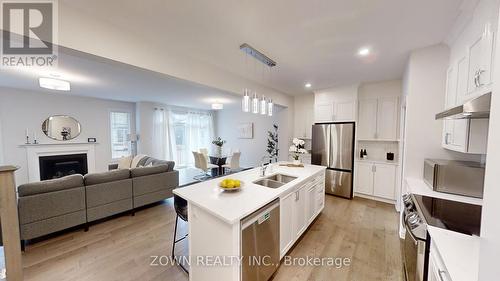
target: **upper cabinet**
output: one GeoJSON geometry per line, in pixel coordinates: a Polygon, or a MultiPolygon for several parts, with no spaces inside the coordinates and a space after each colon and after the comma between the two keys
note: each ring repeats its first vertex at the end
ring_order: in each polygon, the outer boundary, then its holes
{"type": "Polygon", "coordinates": [[[359,100],[359,112],[357,133],[360,140],[388,140],[393,141],[397,140],[398,131],[399,109],[399,98],[395,97],[383,97],[385,98],[369,99],[363,99],[359,100]]]}
{"type": "Polygon", "coordinates": [[[311,95],[307,95],[303,96],[299,96],[295,97],[294,110],[295,117],[294,118],[294,137],[305,139],[311,139],[312,133],[312,126],[314,122],[314,97],[311,95]]]}
{"type": "Polygon", "coordinates": [[[491,75],[493,58],[494,34],[491,27],[491,23],[487,22],[484,26],[483,32],[470,40],[472,41],[468,49],[469,56],[468,89],[464,100],[467,100],[471,98],[485,93],[491,90],[490,88],[492,79],[491,75]]]}
{"type": "Polygon", "coordinates": [[[358,85],[351,85],[349,86],[341,87],[329,89],[317,92],[315,92],[314,113],[314,123],[339,122],[356,121],[357,97],[358,85]]]}

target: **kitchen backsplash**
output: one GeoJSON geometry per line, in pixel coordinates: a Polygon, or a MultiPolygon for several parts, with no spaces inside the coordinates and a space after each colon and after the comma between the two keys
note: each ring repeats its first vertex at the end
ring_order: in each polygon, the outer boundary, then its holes
{"type": "Polygon", "coordinates": [[[359,153],[361,149],[366,149],[369,160],[386,160],[386,153],[390,152],[394,153],[394,162],[398,162],[399,156],[399,149],[398,148],[400,143],[396,142],[391,142],[369,141],[358,141],[358,144],[355,157],[359,159],[359,153]]]}

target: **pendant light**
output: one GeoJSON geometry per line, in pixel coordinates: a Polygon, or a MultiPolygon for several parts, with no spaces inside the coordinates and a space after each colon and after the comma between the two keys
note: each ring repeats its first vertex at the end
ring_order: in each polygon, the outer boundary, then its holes
{"type": "Polygon", "coordinates": [[[244,95],[242,101],[242,111],[245,112],[249,112],[250,110],[250,104],[249,89],[245,88],[244,91],[244,95]]]}
{"type": "Polygon", "coordinates": [[[257,114],[259,113],[259,100],[257,96],[257,94],[255,91],[254,96],[252,102],[252,113],[257,114]]]}
{"type": "Polygon", "coordinates": [[[268,116],[272,116],[273,114],[273,103],[272,99],[270,99],[267,105],[268,107],[268,116]]]}
{"type": "Polygon", "coordinates": [[[262,98],[260,102],[260,112],[262,115],[266,115],[267,107],[267,103],[265,97],[266,96],[262,96],[262,98]]]}

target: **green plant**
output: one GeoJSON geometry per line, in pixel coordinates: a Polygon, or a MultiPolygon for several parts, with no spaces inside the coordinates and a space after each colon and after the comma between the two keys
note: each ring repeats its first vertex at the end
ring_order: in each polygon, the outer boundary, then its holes
{"type": "Polygon", "coordinates": [[[222,147],[226,142],[226,141],[221,139],[221,137],[217,137],[216,139],[212,141],[212,145],[213,144],[217,146],[222,147]]]}
{"type": "Polygon", "coordinates": [[[268,131],[268,139],[267,148],[266,150],[268,154],[271,159],[273,158],[277,159],[279,154],[278,141],[279,141],[278,132],[278,125],[274,124],[273,125],[273,131],[268,131]]]}

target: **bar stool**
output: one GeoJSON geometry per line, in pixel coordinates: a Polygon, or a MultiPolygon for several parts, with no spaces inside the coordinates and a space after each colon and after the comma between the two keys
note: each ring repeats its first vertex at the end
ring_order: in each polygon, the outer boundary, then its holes
{"type": "Polygon", "coordinates": [[[188,212],[187,201],[180,197],[176,195],[174,195],[174,208],[176,213],[176,217],[174,231],[174,235],[172,247],[172,259],[177,261],[177,262],[182,269],[188,274],[189,274],[189,272],[180,261],[178,261],[175,255],[175,244],[187,238],[189,234],[185,234],[182,238],[177,239],[177,229],[178,221],[179,217],[182,221],[188,222],[188,212]]]}

